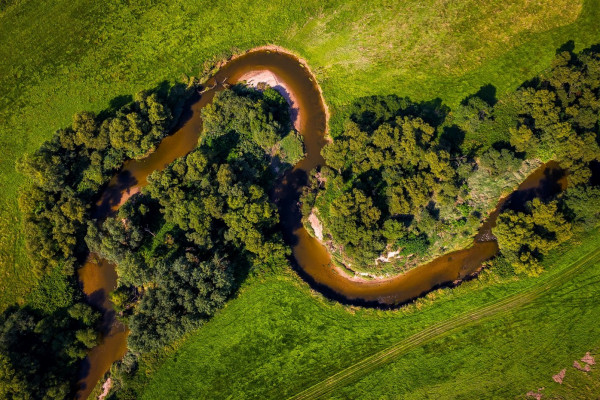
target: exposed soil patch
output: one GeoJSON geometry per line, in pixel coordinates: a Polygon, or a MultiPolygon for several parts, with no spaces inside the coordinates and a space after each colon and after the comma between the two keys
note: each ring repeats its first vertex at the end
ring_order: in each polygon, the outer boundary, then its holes
{"type": "Polygon", "coordinates": [[[299,118],[298,120],[299,110],[298,101],[295,95],[286,84],[273,72],[265,69],[266,70],[259,70],[251,71],[243,75],[239,80],[244,81],[250,86],[262,90],[267,86],[272,88],[281,94],[286,100],[290,106],[290,118],[293,125],[297,131],[299,128],[299,118]]]}
{"type": "Polygon", "coordinates": [[[313,230],[316,237],[319,241],[323,241],[323,232],[322,234],[323,229],[322,225],[320,221],[314,212],[311,212],[310,216],[309,214],[308,220],[313,230]]]}
{"type": "Polygon", "coordinates": [[[589,364],[585,364],[585,366],[582,366],[576,359],[573,364],[573,367],[581,371],[586,372],[590,372],[591,368],[589,364]]]}
{"type": "Polygon", "coordinates": [[[111,378],[108,378],[104,383],[102,387],[103,392],[99,395],[98,400],[102,400],[105,399],[109,392],[112,386],[112,382],[111,378]]]}
{"type": "Polygon", "coordinates": [[[589,365],[594,365],[596,364],[595,359],[590,353],[591,352],[587,352],[583,358],[582,357],[581,361],[589,365]]]}
{"type": "Polygon", "coordinates": [[[560,384],[562,384],[564,378],[566,374],[566,369],[567,368],[563,369],[557,374],[551,377],[556,382],[560,384]]]}

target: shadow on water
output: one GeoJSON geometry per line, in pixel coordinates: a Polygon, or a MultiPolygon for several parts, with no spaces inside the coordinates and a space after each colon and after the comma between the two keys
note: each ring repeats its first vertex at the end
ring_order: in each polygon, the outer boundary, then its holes
{"type": "Polygon", "coordinates": [[[557,163],[550,162],[543,171],[542,175],[535,186],[522,188],[512,193],[505,202],[502,208],[522,212],[526,211],[526,203],[536,198],[543,200],[548,199],[561,192],[566,186],[566,171],[560,168],[557,163]]]}
{"type": "Polygon", "coordinates": [[[308,175],[306,171],[299,169],[294,169],[287,172],[282,179],[279,185],[276,186],[273,196],[275,203],[279,210],[281,232],[282,230],[285,242],[292,247],[298,244],[298,238],[294,232],[302,227],[302,215],[299,202],[302,188],[308,184],[308,175]]]}
{"type": "Polygon", "coordinates": [[[113,178],[106,189],[103,193],[93,212],[93,218],[98,219],[103,219],[110,215],[113,211],[121,202],[124,196],[129,194],[131,188],[138,184],[138,180],[128,170],[124,170],[113,178]]]}
{"type": "Polygon", "coordinates": [[[600,161],[592,161],[590,164],[590,168],[592,172],[592,175],[590,180],[590,184],[594,186],[600,186],[600,161]]]}
{"type": "Polygon", "coordinates": [[[88,300],[91,304],[96,306],[102,313],[102,319],[100,325],[100,330],[101,334],[106,335],[109,333],[111,328],[116,321],[116,313],[112,307],[108,306],[109,302],[108,293],[103,289],[99,289],[88,295],[88,300]]]}

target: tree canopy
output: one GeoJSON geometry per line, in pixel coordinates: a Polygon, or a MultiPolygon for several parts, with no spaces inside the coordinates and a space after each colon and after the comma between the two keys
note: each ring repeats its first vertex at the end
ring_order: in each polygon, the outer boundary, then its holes
{"type": "Polygon", "coordinates": [[[77,303],[66,309],[62,309],[48,315],[43,314],[27,307],[23,308],[13,307],[6,310],[0,316],[0,397],[4,399],[63,399],[72,396],[77,380],[77,371],[80,361],[87,355],[87,351],[97,344],[98,335],[95,325],[99,318],[99,314],[83,303],[77,303]]]}
{"type": "Polygon", "coordinates": [[[135,96],[135,100],[119,109],[113,116],[107,115],[98,116],[90,112],[81,112],[74,115],[72,126],[58,131],[34,153],[25,155],[18,163],[17,168],[31,179],[32,184],[21,191],[19,205],[24,217],[28,254],[36,270],[41,273],[65,260],[72,259],[84,253],[86,249],[82,240],[92,200],[121,166],[126,159],[140,156],[147,153],[166,135],[173,124],[173,113],[167,103],[155,92],[140,92],[135,96]]]}
{"type": "Polygon", "coordinates": [[[530,275],[538,275],[543,269],[540,262],[548,252],[572,236],[572,227],[563,214],[559,209],[558,201],[554,200],[546,203],[537,198],[527,204],[526,212],[517,212],[508,210],[500,215],[494,233],[498,238],[498,242],[501,252],[514,267],[517,273],[524,272],[530,275]]]}
{"type": "Polygon", "coordinates": [[[129,345],[131,351],[144,352],[165,345],[189,330],[199,326],[224,304],[236,285],[236,279],[246,274],[275,269],[287,264],[288,249],[284,244],[277,225],[279,221],[276,207],[267,196],[275,177],[272,148],[288,134],[289,120],[286,101],[274,91],[259,92],[239,86],[216,95],[212,105],[203,110],[203,130],[199,146],[189,154],[176,160],[163,170],[153,172],[148,178],[148,185],[121,207],[115,217],[106,219],[101,225],[90,224],[86,240],[91,249],[117,264],[120,287],[137,287],[143,294],[131,311],[129,345]]]}
{"type": "MultiPolygon", "coordinates": [[[[415,248],[423,252],[438,220],[441,224],[464,219],[463,214],[450,212],[442,216],[438,214],[440,207],[451,207],[458,201],[459,181],[452,163],[449,148],[442,143],[435,125],[440,123],[444,112],[442,107],[430,109],[392,96],[372,98],[356,107],[345,122],[343,131],[321,150],[327,164],[320,173],[323,183],[322,193],[318,195],[314,203],[326,229],[336,244],[342,247],[346,255],[359,264],[373,264],[386,248],[399,246],[408,248],[409,243],[420,242],[415,248]],[[431,226],[425,226],[431,220],[431,226]]],[[[313,179],[312,188],[305,194],[304,201],[312,204],[309,193],[315,190],[318,182],[313,179]]]]}
{"type": "Polygon", "coordinates": [[[0,397],[17,399],[68,398],[74,395],[80,362],[97,342],[99,313],[87,306],[75,275],[75,268],[89,249],[83,239],[91,216],[90,209],[101,190],[126,159],[140,156],[150,151],[168,132],[179,115],[181,102],[188,93],[177,85],[165,91],[158,89],[137,94],[133,101],[116,110],[108,110],[102,113],[82,112],[74,114],[71,126],[59,130],[35,152],[24,156],[17,164],[17,169],[29,178],[30,184],[24,187],[19,195],[19,204],[23,217],[28,255],[40,281],[27,306],[10,308],[0,315],[0,397]]]}

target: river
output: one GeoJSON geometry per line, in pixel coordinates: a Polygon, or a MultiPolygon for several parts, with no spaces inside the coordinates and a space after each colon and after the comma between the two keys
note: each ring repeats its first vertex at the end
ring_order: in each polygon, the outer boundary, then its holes
{"type": "MultiPolygon", "coordinates": [[[[348,303],[376,305],[397,305],[415,298],[437,287],[464,279],[478,270],[483,262],[497,253],[497,244],[491,236],[491,228],[500,209],[509,198],[501,201],[497,209],[483,226],[470,248],[447,254],[397,277],[385,280],[357,281],[339,272],[332,265],[330,257],[324,246],[302,227],[299,203],[300,190],[306,185],[309,171],[325,163],[319,152],[327,142],[325,137],[328,114],[318,85],[305,63],[286,53],[270,50],[258,50],[241,55],[226,63],[205,85],[207,89],[189,107],[175,133],[164,139],[153,153],[143,160],[133,160],[126,163],[120,173],[112,179],[96,206],[95,215],[101,219],[110,215],[131,196],[147,184],[147,177],[152,171],[162,169],[177,158],[185,155],[197,145],[202,124],[199,111],[211,102],[216,92],[250,74],[267,70],[282,83],[275,88],[293,100],[294,125],[304,138],[306,157],[302,160],[278,182],[274,190],[274,197],[278,207],[285,241],[292,247],[294,267],[305,280],[329,297],[348,303]]],[[[79,272],[79,278],[89,302],[104,311],[101,343],[90,351],[81,370],[80,389],[76,398],[85,399],[114,362],[122,358],[126,351],[127,328],[115,319],[115,314],[107,297],[109,292],[116,288],[117,278],[114,266],[92,254],[79,272]]],[[[554,169],[555,164],[538,170],[521,185],[519,190],[534,189],[545,179],[545,171],[554,169]]]]}

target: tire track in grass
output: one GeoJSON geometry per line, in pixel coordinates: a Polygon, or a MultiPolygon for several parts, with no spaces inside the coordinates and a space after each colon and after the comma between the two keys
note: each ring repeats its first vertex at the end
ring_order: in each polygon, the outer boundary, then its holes
{"type": "Polygon", "coordinates": [[[600,248],[584,255],[560,272],[553,275],[542,281],[535,283],[530,290],[507,297],[477,309],[431,326],[376,353],[363,359],[306,389],[290,398],[295,400],[319,398],[343,387],[385,364],[392,361],[397,357],[415,348],[428,342],[459,330],[464,327],[478,323],[484,319],[513,309],[532,301],[543,293],[561,284],[584,268],[600,260],[600,248]]]}

